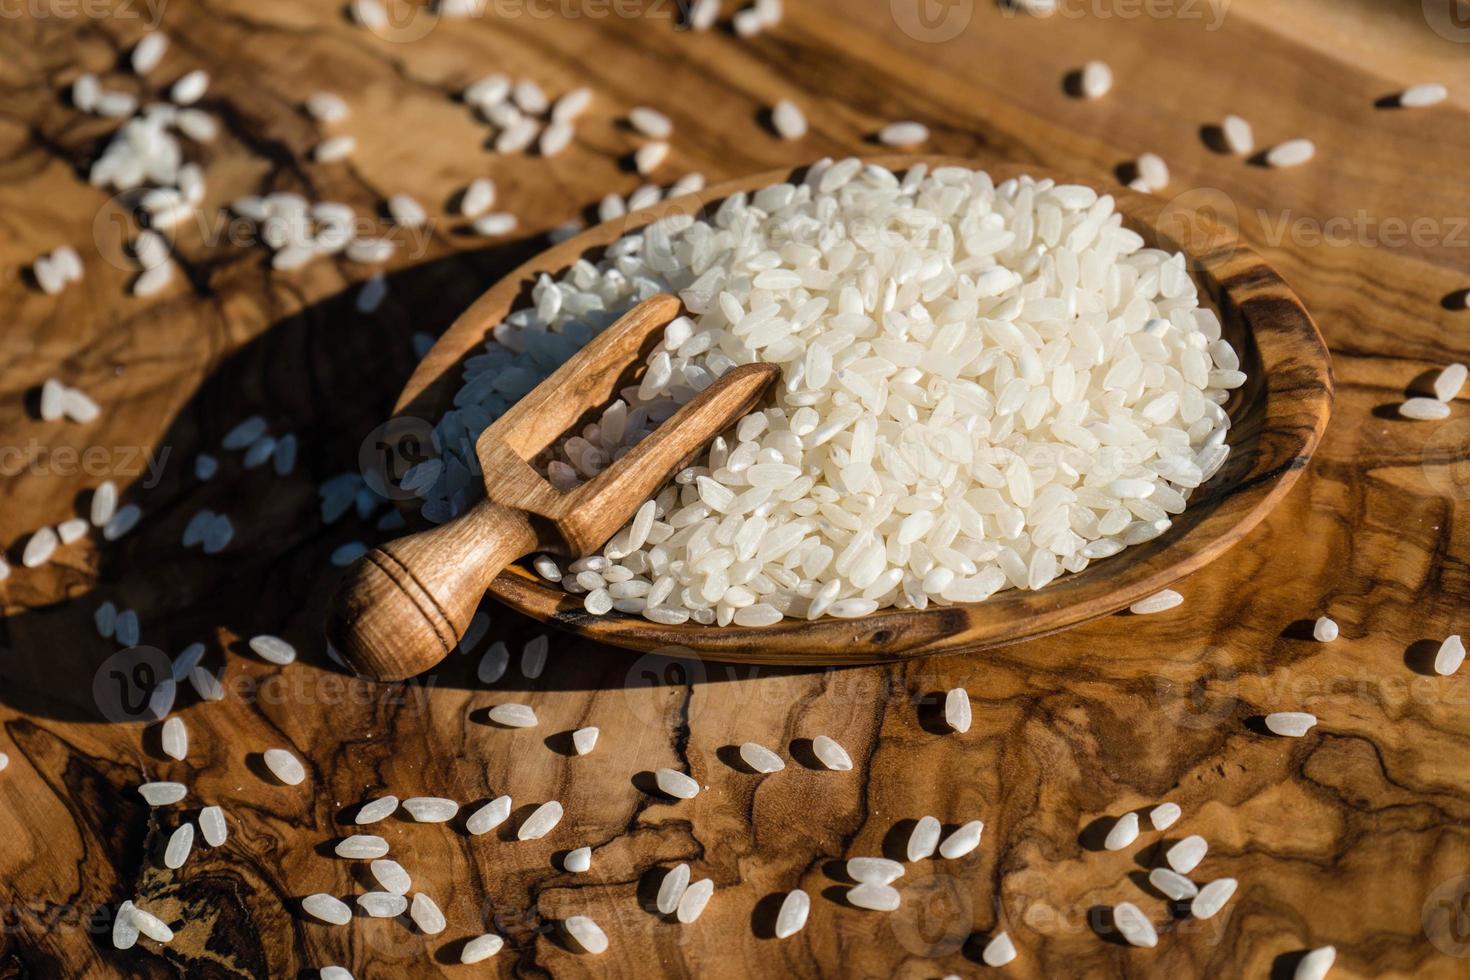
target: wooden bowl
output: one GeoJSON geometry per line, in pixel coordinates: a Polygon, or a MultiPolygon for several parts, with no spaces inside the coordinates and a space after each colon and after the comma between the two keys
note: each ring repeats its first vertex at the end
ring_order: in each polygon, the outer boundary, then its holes
{"type": "MultiPolygon", "coordinates": [[[[740,662],[825,665],[878,662],[939,653],[982,649],[1047,635],[1122,609],[1206,565],[1244,537],[1285,496],[1311,458],[1329,418],[1334,385],[1328,351],[1312,319],[1288,284],[1258,255],[1209,214],[1121,188],[1096,187],[1115,196],[1126,223],[1154,246],[1185,252],[1203,299],[1212,299],[1249,379],[1226,406],[1232,421],[1230,459],[1221,471],[1192,495],[1187,509],[1163,536],[1061,577],[1038,591],[1006,590],[981,603],[931,607],[923,611],[888,609],[857,619],[785,620],[771,627],[665,626],[622,613],[596,617],[584,611],[581,600],[545,583],[529,569],[514,564],[496,579],[490,592],[501,602],[533,618],[583,636],[630,649],[740,662]]],[[[595,253],[631,230],[672,214],[691,214],[710,208],[731,194],[790,180],[804,168],[769,172],[715,186],[591,228],[526,262],[479,298],[436,343],[405,386],[394,415],[437,420],[461,384],[461,362],[511,310],[524,304],[539,273],[559,274],[584,255],[595,253]]],[[[1022,174],[1067,183],[1089,183],[1041,168],[991,160],[890,154],[867,159],[900,172],[919,162],[985,169],[999,182],[1022,174]]],[[[1206,210],[1215,203],[1207,194],[1201,201],[1206,210]]]]}

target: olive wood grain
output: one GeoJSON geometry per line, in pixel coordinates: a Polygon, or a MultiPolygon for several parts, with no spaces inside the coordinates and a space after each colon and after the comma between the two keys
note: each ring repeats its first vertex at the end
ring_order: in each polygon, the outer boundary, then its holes
{"type": "MultiPolygon", "coordinates": [[[[1192,208],[1121,188],[1108,187],[1043,168],[997,160],[928,155],[884,155],[867,160],[900,172],[917,163],[985,168],[999,181],[1024,174],[1091,186],[1114,196],[1126,223],[1151,246],[1183,251],[1204,299],[1219,308],[1224,335],[1238,350],[1248,381],[1230,400],[1232,458],[1213,479],[1194,493],[1187,510],[1162,537],[1062,577],[1040,591],[1007,590],[981,603],[935,606],[922,611],[889,609],[858,619],[784,620],[770,627],[660,625],[634,615],[586,613],[581,600],[513,564],[489,585],[496,599],[532,617],[603,642],[637,650],[694,653],[734,662],[813,664],[876,662],[949,651],[986,648],[1049,634],[1125,608],[1207,564],[1243,538],[1283,498],[1307,464],[1327,425],[1334,390],[1330,358],[1315,324],[1290,286],[1254,251],[1209,212],[1216,199],[1206,195],[1192,208]]],[[[445,332],[405,385],[395,413],[435,419],[448,407],[461,378],[458,365],[524,297],[541,273],[556,275],[632,231],[668,216],[707,213],[730,195],[799,177],[800,169],[768,172],[729,182],[594,227],[532,258],[485,293],[445,332]]]]}

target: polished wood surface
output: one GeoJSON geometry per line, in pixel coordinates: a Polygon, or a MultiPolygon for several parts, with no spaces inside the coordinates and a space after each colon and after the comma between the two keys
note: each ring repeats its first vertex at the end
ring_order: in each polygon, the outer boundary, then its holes
{"type": "Polygon", "coordinates": [[[1335,977],[1462,977],[1470,847],[1470,679],[1429,671],[1438,640],[1464,627],[1467,559],[1464,402],[1443,424],[1401,421],[1393,408],[1447,362],[1470,358],[1463,163],[1470,152],[1463,37],[1410,0],[1235,0],[1230,4],[1070,4],[1048,21],[1013,15],[988,2],[950,4],[964,22],[904,21],[902,4],[788,0],[784,23],[756,39],[676,31],[669,18],[514,14],[439,25],[418,40],[384,41],[351,24],[336,3],[219,0],[165,6],[162,22],[175,41],[156,78],[207,65],[224,132],[206,152],[210,208],[259,189],[305,189],[372,214],[392,192],[414,193],[436,220],[389,268],[390,296],[374,316],[352,311],[366,268],[329,261],[272,274],[263,249],[210,244],[186,229],[179,282],[146,302],[124,295],[134,273],[86,248],[111,233],[108,197],[77,178],[115,124],[78,114],[57,91],[83,69],[110,71],[143,30],[144,20],[9,13],[0,28],[0,288],[5,300],[0,521],[10,561],[0,662],[0,878],[6,917],[0,963],[16,976],[297,977],[339,963],[361,978],[470,975],[974,977],[985,939],[1008,928],[1020,952],[1008,976],[1288,976],[1303,949],[1336,945],[1335,977]],[[439,334],[491,284],[547,246],[543,232],[642,181],[625,164],[638,142],[620,120],[642,102],[669,112],[677,128],[662,185],[695,168],[720,181],[838,153],[875,152],[870,136],[888,120],[916,117],[934,129],[927,152],[1004,158],[1106,181],[1147,149],[1169,160],[1172,195],[1207,193],[1304,301],[1329,343],[1338,387],[1332,422],[1308,470],[1273,513],[1226,555],[1179,583],[1186,604],[1156,617],[1105,617],[1053,638],[890,666],[816,670],[665,660],[551,633],[550,661],[538,679],[523,676],[518,655],[542,626],[497,608],[482,647],[411,683],[354,682],[328,661],[320,636],[340,544],[378,541],[374,516],[322,523],[316,485],[358,463],[413,369],[412,334],[439,334]],[[385,791],[479,802],[510,793],[513,818],[488,836],[389,819],[378,830],[449,923],[430,938],[395,920],[318,924],[298,910],[303,895],[367,891],[362,870],[331,855],[356,805],[385,791]],[[122,709],[134,677],[91,624],[102,600],[139,611],[144,642],[173,654],[198,639],[226,685],[222,702],[177,697],[192,740],[187,762],[162,755],[157,728],[122,709]],[[451,94],[495,69],[533,76],[552,94],[588,83],[598,96],[564,156],[498,159],[482,148],[489,131],[451,94]],[[975,853],[911,866],[894,914],[847,907],[838,860],[899,850],[914,819],[987,821],[975,853]],[[76,542],[41,569],[20,569],[17,552],[34,528],[68,518],[109,475],[145,510],[139,528],[115,543],[76,542]],[[1197,833],[1211,843],[1195,880],[1236,877],[1241,889],[1214,919],[1178,918],[1139,880],[1166,841],[1197,833]],[[192,458],[252,412],[304,440],[296,474],[286,479],[221,452],[222,473],[204,484],[191,477],[192,458]],[[1277,172],[1216,152],[1205,130],[1232,111],[1252,120],[1261,146],[1309,135],[1319,149],[1312,165],[1277,172]],[[343,165],[304,162],[323,132],[296,108],[322,86],[348,98],[360,152],[343,165]],[[488,172],[523,230],[486,242],[445,216],[455,193],[488,172]],[[682,860],[717,887],[701,920],[683,927],[646,909],[663,871],[682,860]],[[170,872],[157,856],[170,829],[207,803],[226,807],[232,837],[170,872]],[[1183,806],[1181,822],[1118,853],[1097,849],[1111,817],[1167,799],[1183,806]],[[173,943],[112,951],[109,917],[129,897],[181,927],[173,943]],[[34,392],[51,375],[83,388],[105,407],[94,424],[40,422],[34,392]],[[88,278],[58,297],[43,296],[22,268],[64,241],[83,250],[88,278]],[[179,548],[183,527],[201,507],[232,515],[238,534],[220,556],[179,548]],[[1123,947],[1095,909],[1132,900],[1161,928],[1156,949],[1123,947]],[[1071,98],[1064,77],[1095,56],[1111,62],[1119,81],[1105,100],[1071,98]],[[807,929],[784,941],[770,937],[779,894],[797,886],[813,896],[807,929]],[[764,111],[788,95],[808,112],[811,135],[789,144],[769,134],[764,111]],[[501,832],[553,797],[568,814],[551,836],[524,844],[501,832]],[[1414,112],[1376,106],[1408,83],[1449,83],[1449,103],[1414,112]],[[590,914],[611,940],[602,957],[578,954],[556,923],[590,914]],[[179,778],[191,787],[184,804],[149,812],[134,790],[146,778],[179,778]],[[261,767],[261,751],[290,747],[309,773],[303,786],[279,786],[261,767]],[[967,735],[941,733],[942,692],[968,688],[976,720],[967,735]],[[487,929],[506,936],[507,948],[481,968],[456,966],[462,942],[487,929]],[[1264,735],[1263,714],[1312,710],[1321,723],[1302,740],[1264,735]],[[284,669],[254,657],[243,641],[260,632],[291,639],[301,656],[284,669]],[[655,792],[649,773],[667,765],[708,787],[678,803],[655,792]],[[784,772],[744,772],[734,748],[753,738],[787,758],[784,772]],[[499,639],[511,650],[511,671],[487,688],[474,675],[481,648],[499,639]],[[816,770],[809,739],[832,735],[855,760],[848,774],[816,770]],[[516,731],[486,723],[490,706],[530,703],[540,726],[516,731]],[[594,847],[591,871],[572,876],[555,859],[579,844],[594,847]],[[1343,626],[1336,643],[1313,643],[1309,621],[1327,612],[1343,626]],[[600,726],[593,754],[572,758],[566,732],[600,726]],[[100,464],[68,453],[102,446],[100,464]]]}

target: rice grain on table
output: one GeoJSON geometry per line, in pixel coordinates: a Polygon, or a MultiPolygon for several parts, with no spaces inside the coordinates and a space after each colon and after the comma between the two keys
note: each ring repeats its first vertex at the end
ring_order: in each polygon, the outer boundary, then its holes
{"type": "Polygon", "coordinates": [[[1311,140],[1298,138],[1290,140],[1273,147],[1266,154],[1266,161],[1269,166],[1277,168],[1285,168],[1297,166],[1307,163],[1315,156],[1315,145],[1311,140]]]}
{"type": "Polygon", "coordinates": [[[331,895],[323,893],[315,893],[302,899],[302,908],[310,915],[324,922],[335,925],[344,925],[352,920],[352,909],[339,899],[331,895]]]}
{"type": "Polygon", "coordinates": [[[1175,590],[1166,589],[1136,602],[1129,607],[1129,611],[1135,615],[1148,615],[1170,610],[1183,603],[1183,596],[1175,590]]]}
{"type": "Polygon", "coordinates": [[[167,841],[163,860],[166,867],[173,870],[181,868],[186,862],[192,850],[195,832],[194,825],[186,822],[174,830],[167,841]]]}
{"type": "Polygon", "coordinates": [[[315,146],[312,152],[313,157],[316,162],[325,163],[337,162],[348,158],[357,150],[357,143],[354,137],[345,134],[330,137],[315,146]]]}
{"type": "Polygon", "coordinates": [[[174,938],[174,931],[161,918],[135,905],[131,910],[131,917],[135,926],[142,935],[160,943],[168,943],[174,938]]]}
{"type": "Polygon", "coordinates": [[[906,857],[910,863],[929,857],[934,853],[940,838],[941,826],[937,818],[926,814],[918,820],[912,830],[906,846],[906,857]]]}
{"type": "Polygon", "coordinates": [[[875,857],[858,857],[847,860],[845,867],[848,875],[858,882],[872,882],[880,884],[888,884],[905,874],[905,868],[901,863],[887,858],[875,857]]]}
{"type": "Polygon", "coordinates": [[[1208,845],[1204,838],[1198,835],[1190,835],[1173,845],[1165,853],[1165,859],[1171,869],[1180,874],[1187,875],[1202,861],[1208,849],[1208,845]]]}
{"type": "Polygon", "coordinates": [[[634,162],[636,171],[641,175],[647,175],[651,173],[664,163],[670,152],[670,146],[667,142],[659,141],[653,141],[642,146],[634,153],[634,162]]]}
{"type": "Polygon", "coordinates": [[[698,783],[692,778],[686,774],[669,768],[659,768],[655,773],[655,779],[658,789],[669,796],[681,799],[691,799],[699,793],[700,788],[698,783]]]}
{"type": "Polygon", "coordinates": [[[388,892],[367,892],[358,896],[356,900],[358,905],[367,916],[374,918],[391,918],[403,914],[408,908],[408,900],[403,894],[388,892]]]}
{"type": "Polygon", "coordinates": [[[1466,650],[1460,635],[1454,634],[1446,638],[1438,648],[1434,662],[1434,669],[1436,673],[1442,676],[1454,675],[1464,663],[1466,656],[1466,650]]]}
{"type": "Polygon", "coordinates": [[[656,907],[661,914],[669,914],[675,912],[681,899],[689,884],[691,871],[686,863],[679,863],[662,877],[655,901],[656,907]]]}
{"type": "Polygon", "coordinates": [[[133,903],[129,900],[125,900],[116,911],[111,936],[114,948],[118,950],[126,950],[131,948],[135,945],[139,935],[139,930],[133,912],[133,903]]]}
{"type": "Polygon", "coordinates": [[[1178,804],[1171,802],[1165,802],[1153,808],[1148,815],[1153,829],[1161,831],[1167,829],[1179,820],[1182,814],[1182,809],[1178,804]]]}
{"type": "Polygon", "coordinates": [[[528,816],[517,831],[517,838],[522,841],[539,839],[551,831],[561,821],[563,814],[563,807],[558,801],[552,800],[542,804],[528,816]]]}
{"type": "Polygon", "coordinates": [[[515,83],[511,92],[511,98],[521,110],[531,115],[539,115],[546,112],[550,105],[549,100],[540,85],[532,79],[522,78],[515,83]]]}
{"type": "Polygon", "coordinates": [[[350,113],[349,105],[339,96],[329,91],[321,91],[310,95],[304,103],[307,113],[316,121],[327,124],[343,121],[350,113]]]}
{"type": "Polygon", "coordinates": [[[987,942],[982,952],[982,961],[985,965],[993,968],[1006,965],[1015,960],[1017,953],[1014,943],[1007,932],[1002,931],[987,942]]]}
{"type": "Polygon", "coordinates": [[[1082,69],[1080,79],[1080,88],[1083,95],[1089,99],[1095,99],[1103,97],[1111,91],[1114,80],[1113,72],[1106,62],[1094,60],[1087,63],[1082,69]]]}
{"type": "Polygon", "coordinates": [[[1448,90],[1443,84],[1435,83],[1421,83],[1409,87],[1400,94],[1397,101],[1400,106],[1408,108],[1425,107],[1432,106],[1444,101],[1448,96],[1448,90]]]}
{"type": "Polygon", "coordinates": [[[563,869],[570,873],[583,873],[589,870],[591,865],[591,847],[584,846],[573,849],[566,854],[563,860],[563,869]]]}
{"type": "Polygon", "coordinates": [[[50,527],[42,527],[33,533],[27,542],[22,555],[22,565],[27,568],[36,568],[42,566],[51,559],[59,544],[59,537],[54,529],[50,527]]]}
{"type": "Polygon", "coordinates": [[[288,642],[276,636],[263,634],[252,637],[248,642],[250,649],[264,660],[279,665],[288,665],[295,661],[297,654],[295,648],[288,642]]]}
{"type": "Polygon", "coordinates": [[[778,135],[784,140],[797,140],[802,138],[808,133],[808,122],[804,113],[795,103],[788,99],[782,99],[773,108],[771,117],[772,125],[778,135]]]}
{"type": "Polygon", "coordinates": [[[466,821],[466,829],[470,834],[478,836],[488,832],[503,823],[510,815],[512,800],[509,795],[502,795],[478,808],[466,821]]]}
{"type": "Polygon", "coordinates": [[[492,933],[486,933],[475,938],[466,943],[461,951],[460,960],[462,964],[475,964],[490,958],[500,952],[504,945],[504,940],[499,936],[492,933]]]}
{"type": "Polygon", "coordinates": [[[225,694],[223,684],[216,675],[202,667],[195,667],[189,673],[188,677],[190,683],[200,698],[206,701],[219,701],[223,699],[225,694]]]}
{"type": "Polygon", "coordinates": [[[199,813],[198,822],[201,833],[206,843],[213,847],[221,846],[228,838],[228,826],[223,809],[217,805],[212,805],[204,808],[199,813]]]}
{"type": "Polygon", "coordinates": [[[1222,878],[1210,882],[1200,888],[1191,904],[1190,911],[1194,918],[1202,920],[1210,919],[1222,909],[1236,891],[1238,882],[1233,878],[1222,878]]]}
{"type": "Polygon", "coordinates": [[[446,926],[445,917],[435,902],[425,893],[419,892],[414,894],[410,908],[410,918],[420,931],[427,935],[436,935],[442,932],[446,926]]]}
{"type": "Polygon", "coordinates": [[[785,768],[785,763],[780,757],[770,750],[754,742],[746,742],[740,747],[739,752],[740,757],[745,764],[758,773],[767,774],[779,771],[785,768]]]}
{"type": "Polygon", "coordinates": [[[1123,902],[1113,906],[1113,922],[1119,932],[1131,946],[1151,948],[1157,945],[1157,934],[1153,925],[1137,906],[1129,902],[1123,902]]]}
{"type": "Polygon", "coordinates": [[[1437,376],[1433,384],[1433,390],[1436,398],[1443,402],[1449,402],[1455,399],[1461,391],[1470,372],[1465,364],[1457,362],[1445,367],[1437,376]]]}
{"type": "Polygon", "coordinates": [[[1275,734],[1288,737],[1302,737],[1317,723],[1317,718],[1312,714],[1305,712],[1275,712],[1265,716],[1264,723],[1267,729],[1275,734]]]}
{"type": "Polygon", "coordinates": [[[812,750],[820,762],[830,770],[839,771],[850,771],[853,766],[851,758],[843,747],[829,736],[819,735],[812,740],[812,750]]]}
{"type": "Polygon", "coordinates": [[[1331,642],[1337,639],[1339,635],[1339,628],[1337,623],[1329,617],[1321,616],[1313,623],[1313,637],[1320,642],[1331,642]]]}
{"type": "Polygon", "coordinates": [[[82,518],[72,518],[64,521],[56,526],[56,531],[60,544],[64,546],[74,543],[86,535],[90,526],[87,520],[82,518]]]}
{"type": "Polygon", "coordinates": [[[1150,885],[1170,899],[1176,901],[1192,900],[1200,891],[1190,879],[1168,868],[1154,868],[1149,872],[1148,879],[1150,885]]]}
{"type": "Polygon", "coordinates": [[[459,805],[455,800],[435,797],[414,797],[403,800],[402,807],[419,823],[443,823],[449,821],[458,813],[459,805]]]}
{"type": "Polygon", "coordinates": [[[693,923],[702,915],[714,891],[714,881],[706,878],[691,883],[684,891],[680,898],[675,911],[677,921],[684,924],[693,923]]]}
{"type": "Polygon", "coordinates": [[[538,634],[526,643],[523,649],[521,661],[521,672],[528,679],[539,679],[545,667],[549,651],[549,637],[545,634],[538,634]]]}
{"type": "Polygon", "coordinates": [[[947,692],[944,708],[945,722],[951,730],[960,733],[966,733],[970,729],[972,721],[972,711],[969,697],[967,691],[963,688],[954,688],[947,692]]]}
{"type": "Polygon", "coordinates": [[[1170,171],[1164,160],[1156,154],[1147,152],[1140,155],[1136,163],[1138,176],[1148,184],[1151,190],[1156,191],[1164,189],[1170,183],[1170,171]]]}
{"type": "Polygon", "coordinates": [[[900,893],[890,886],[873,882],[862,882],[847,891],[845,898],[852,905],[859,908],[876,911],[894,911],[900,906],[900,893]]]}
{"type": "Polygon", "coordinates": [[[673,123],[664,113],[647,106],[638,106],[629,111],[628,120],[632,127],[641,134],[655,140],[668,140],[673,132],[673,123]]]}
{"type": "Polygon", "coordinates": [[[274,777],[286,785],[298,785],[306,779],[306,772],[301,762],[290,752],[284,749],[272,748],[263,752],[263,762],[274,777]]]}
{"type": "Polygon", "coordinates": [[[1440,420],[1448,417],[1452,410],[1447,402],[1436,398],[1414,397],[1406,400],[1399,405],[1399,414],[1403,417],[1408,419],[1425,421],[1430,420],[1440,420]]]}
{"type": "Polygon", "coordinates": [[[375,880],[380,884],[386,893],[397,895],[406,895],[412,884],[411,878],[405,869],[397,862],[391,859],[381,858],[372,861],[370,865],[370,872],[375,880]]]}
{"type": "Polygon", "coordinates": [[[575,730],[572,734],[572,742],[574,750],[577,755],[585,755],[594,750],[599,734],[599,728],[595,726],[589,726],[575,730]]]}
{"type": "Polygon", "coordinates": [[[539,722],[532,706],[511,703],[496,705],[489,709],[488,716],[492,722],[506,727],[519,728],[535,727],[539,722]]]}
{"type": "Polygon", "coordinates": [[[196,69],[186,74],[177,80],[170,89],[169,97],[174,104],[182,106],[189,105],[199,100],[205,93],[209,85],[209,74],[202,69],[196,69]]]}
{"type": "Polygon", "coordinates": [[[973,820],[960,826],[944,839],[939,846],[939,855],[946,859],[954,859],[969,853],[977,848],[980,842],[984,827],[983,821],[973,820]]]}
{"type": "Polygon", "coordinates": [[[472,223],[472,230],[478,235],[489,237],[497,237],[509,234],[518,226],[518,220],[515,215],[504,212],[495,212],[482,215],[472,223]]]}
{"type": "Polygon", "coordinates": [[[339,841],[334,850],[336,855],[345,859],[368,860],[385,857],[389,851],[388,843],[381,837],[373,835],[351,835],[339,841]]]}
{"type": "Polygon", "coordinates": [[[114,627],[114,637],[120,646],[129,647],[136,646],[140,639],[140,632],[139,617],[135,610],[127,609],[118,613],[116,619],[114,627]]]}
{"type": "Polygon", "coordinates": [[[913,146],[926,142],[930,136],[929,129],[921,123],[912,121],[901,121],[887,124],[879,132],[877,136],[878,140],[885,145],[895,147],[904,147],[913,146]]]}
{"type": "Polygon", "coordinates": [[[188,748],[188,734],[183,719],[176,717],[172,717],[165,720],[162,727],[160,737],[162,751],[171,758],[178,760],[186,759],[188,748]]]}
{"type": "Polygon", "coordinates": [[[1335,961],[1336,953],[1335,947],[1328,945],[1308,951],[1298,962],[1293,974],[1293,980],[1324,980],[1335,961]]]}
{"type": "Polygon", "coordinates": [[[480,682],[486,684],[494,683],[503,677],[508,668],[510,660],[510,653],[503,641],[494,641],[482,657],[477,667],[477,677],[480,682]]]}
{"type": "Polygon", "coordinates": [[[567,933],[588,953],[598,956],[608,949],[608,938],[602,929],[588,916],[571,916],[565,920],[564,925],[567,933]]]}
{"type": "Polygon", "coordinates": [[[787,894],[779,908],[774,926],[774,934],[777,939],[787,938],[804,928],[810,909],[810,897],[803,889],[794,889],[787,894]]]}
{"type": "Polygon", "coordinates": [[[1138,816],[1136,812],[1129,812],[1117,819],[1105,838],[1104,845],[1107,850],[1114,851],[1120,850],[1133,844],[1138,838],[1140,829],[1138,816]]]}

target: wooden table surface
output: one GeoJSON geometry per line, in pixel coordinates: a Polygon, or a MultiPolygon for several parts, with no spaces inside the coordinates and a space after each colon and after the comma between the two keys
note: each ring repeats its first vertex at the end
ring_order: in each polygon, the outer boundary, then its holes
{"type": "MultiPolygon", "coordinates": [[[[1470,672],[1441,679],[1426,664],[1440,638],[1464,628],[1470,541],[1466,406],[1440,424],[1399,420],[1393,407],[1444,363],[1470,359],[1470,244],[1464,162],[1470,155],[1469,29],[1444,1],[1070,0],[1044,21],[975,1],[790,0],[781,26],[753,40],[676,30],[673,0],[492,3],[482,19],[408,22],[389,40],[354,25],[336,3],[270,0],[54,2],[7,6],[0,29],[1,532],[11,560],[0,670],[0,878],[5,976],[303,976],[338,963],[358,977],[516,975],[938,977],[979,975],[984,941],[1007,928],[1020,951],[1010,975],[1288,976],[1302,950],[1335,944],[1338,977],[1465,976],[1470,960],[1470,672]],[[1277,513],[1223,559],[1181,584],[1185,605],[1149,619],[1114,617],[1038,642],[882,669],[778,670],[642,657],[553,635],[545,674],[478,685],[471,654],[406,685],[370,686],[333,668],[318,637],[338,545],[375,540],[372,519],[322,523],[316,484],[349,470],[411,369],[413,333],[437,334],[483,289],[607,193],[635,188],[625,111],[643,102],[665,110],[677,128],[660,183],[698,169],[713,180],[863,150],[886,121],[924,120],[934,152],[995,155],[1106,180],[1146,149],[1167,159],[1182,206],[1220,206],[1298,289],[1333,349],[1338,389],[1334,420],[1313,467],[1277,513]],[[390,193],[411,192],[431,209],[430,229],[390,264],[390,297],[375,315],[354,313],[355,287],[371,270],[332,260],[273,274],[264,249],[211,241],[192,224],[179,238],[181,278],[150,300],[126,294],[134,273],[115,254],[117,205],[83,178],[116,122],[79,114],[59,91],[84,69],[135,92],[150,88],[115,65],[158,11],[174,45],[148,85],[206,66],[214,81],[202,104],[225,128],[205,150],[208,215],[241,194],[291,188],[375,214],[390,193]],[[300,913],[303,895],[366,891],[364,870],[330,854],[355,804],[383,792],[480,801],[510,793],[519,818],[548,798],[566,805],[563,824],[536,843],[390,819],[378,831],[449,921],[434,938],[392,919],[328,926],[300,913]],[[198,639],[228,688],[223,702],[177,701],[192,738],[187,761],[172,761],[126,701],[146,675],[122,671],[91,619],[102,600],[138,610],[144,643],[172,654],[198,639]],[[483,147],[488,131],[452,94],[492,69],[535,78],[553,95],[585,83],[598,93],[571,149],[555,159],[497,157],[483,147]],[[987,823],[978,851],[911,866],[893,914],[848,907],[840,860],[895,851],[923,814],[987,823]],[[38,570],[18,566],[29,532],[64,519],[108,476],[145,512],[134,533],[106,545],[93,534],[38,570]],[[1215,919],[1176,917],[1142,879],[1166,841],[1192,833],[1211,842],[1195,879],[1238,878],[1240,891],[1215,919]],[[223,452],[221,475],[199,483],[191,460],[252,412],[303,441],[297,472],[284,479],[223,452]],[[1319,154],[1307,167],[1276,172],[1212,150],[1203,129],[1233,111],[1253,121],[1260,145],[1310,136],[1319,154]],[[521,230],[499,241],[464,234],[447,203],[473,177],[489,174],[521,230]],[[683,860],[717,887],[703,919],[684,927],[647,909],[663,870],[683,860]],[[343,94],[360,148],[349,163],[308,162],[322,131],[298,106],[319,87],[343,94]],[[171,828],[210,803],[229,813],[231,838],[169,872],[158,854],[171,828]],[[1167,799],[1183,806],[1182,821],[1117,853],[1096,845],[1111,818],[1167,799]],[[112,910],[131,897],[181,927],[173,943],[111,949],[112,910]],[[93,424],[40,421],[35,391],[51,376],[88,391],[105,409],[93,424]],[[83,251],[87,278],[58,297],[43,295],[23,269],[63,242],[83,251]],[[229,514],[238,533],[220,556],[180,548],[182,527],[202,507],[229,514]],[[1160,927],[1157,949],[1127,948],[1096,911],[1127,899],[1160,927]],[[1068,96],[1063,78],[1093,57],[1111,62],[1116,89],[1095,103],[1068,96]],[[779,895],[799,886],[814,900],[807,929],[784,941],[770,934],[779,895]],[[789,95],[808,112],[811,135],[784,143],[769,132],[764,110],[789,95]],[[967,735],[941,733],[936,692],[968,688],[976,720],[967,735]],[[1375,105],[1411,82],[1449,82],[1450,102],[1417,111],[1375,105]],[[557,922],[590,914],[611,939],[600,958],[574,951],[557,922]],[[1319,727],[1297,741],[1265,735],[1260,715],[1299,708],[1319,715],[1319,727]],[[307,765],[306,783],[284,787],[265,776],[259,752],[289,746],[307,765]],[[652,769],[684,768],[706,789],[679,803],[649,792],[652,769]],[[826,732],[855,758],[850,774],[815,770],[806,740],[826,732]],[[759,740],[791,761],[769,777],[741,770],[734,747],[759,740]],[[487,708],[513,699],[536,707],[539,728],[507,731],[486,722],[487,708]],[[147,778],[187,782],[186,802],[150,812],[135,787],[147,778]],[[278,668],[244,648],[257,632],[290,638],[302,657],[278,668]],[[456,965],[463,941],[488,929],[508,947],[480,968],[456,965]],[[570,758],[565,732],[599,725],[597,751],[570,758]],[[1308,621],[1325,612],[1342,624],[1337,642],[1313,643],[1308,621]],[[590,872],[562,872],[561,852],[591,845],[590,872]]],[[[538,626],[496,611],[490,636],[518,652],[538,626]]]]}

